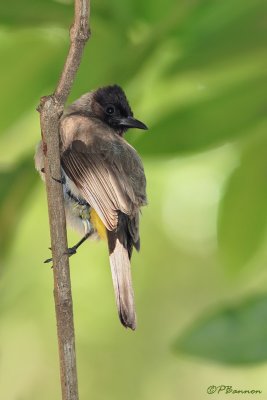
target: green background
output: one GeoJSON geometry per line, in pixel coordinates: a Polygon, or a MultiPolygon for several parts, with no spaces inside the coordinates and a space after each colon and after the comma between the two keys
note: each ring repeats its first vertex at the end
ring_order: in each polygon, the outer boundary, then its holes
{"type": "MultiPolygon", "coordinates": [[[[267,2],[263,0],[122,1],[94,0],[91,7],[91,38],[87,46],[69,101],[92,89],[106,84],[117,83],[123,86],[137,118],[143,120],[150,128],[148,132],[129,132],[127,138],[141,154],[147,175],[149,206],[143,209],[141,221],[142,248],[140,254],[134,254],[132,266],[138,316],[137,332],[126,331],[119,323],[115,307],[106,244],[89,242],[71,260],[71,269],[77,348],[80,399],[108,400],[135,399],[143,400],[206,399],[208,385],[231,385],[234,389],[261,390],[266,398],[267,348],[267,116],[267,27],[267,2]]],[[[68,31],[73,12],[71,0],[14,0],[0,3],[0,250],[0,398],[8,400],[60,399],[57,345],[54,311],[52,270],[42,262],[49,254],[49,235],[45,189],[34,170],[33,159],[34,147],[40,138],[39,117],[35,109],[41,96],[53,92],[66,56],[69,42],[68,31]]],[[[78,235],[69,231],[70,246],[77,241],[78,235]]]]}

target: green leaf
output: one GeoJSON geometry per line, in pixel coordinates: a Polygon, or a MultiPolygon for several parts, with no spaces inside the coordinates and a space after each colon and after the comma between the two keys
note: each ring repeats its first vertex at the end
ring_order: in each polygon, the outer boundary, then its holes
{"type": "Polygon", "coordinates": [[[267,313],[267,295],[266,294],[253,298],[251,298],[240,304],[235,306],[227,306],[222,308],[208,316],[204,315],[201,319],[196,322],[177,338],[174,345],[174,351],[179,354],[180,353],[217,361],[226,364],[247,364],[258,363],[267,361],[267,321],[266,317],[267,313]]]}
{"type": "Polygon", "coordinates": [[[253,54],[256,49],[265,49],[267,37],[264,20],[267,10],[267,4],[265,0],[256,0],[252,2],[249,0],[236,0],[234,3],[230,0],[226,0],[222,2],[207,0],[203,2],[198,2],[188,15],[180,24],[175,26],[172,34],[179,38],[183,50],[181,59],[174,63],[172,71],[177,73],[177,68],[187,70],[191,69],[198,70],[219,62],[224,64],[227,59],[235,59],[243,54],[253,54]]]}
{"type": "Polygon", "coordinates": [[[203,150],[213,146],[217,146],[246,134],[248,130],[260,121],[264,120],[265,116],[264,107],[266,96],[264,88],[264,79],[260,77],[247,82],[243,82],[238,85],[231,86],[225,91],[223,89],[216,91],[215,95],[201,101],[190,103],[186,106],[181,106],[179,110],[175,110],[168,114],[162,115],[161,119],[154,125],[150,126],[151,130],[151,134],[144,134],[136,143],[136,147],[142,154],[149,155],[174,155],[178,153],[183,153],[203,150]]]}
{"type": "MultiPolygon", "coordinates": [[[[265,46],[267,36],[263,21],[267,4],[264,0],[249,1],[237,0],[234,5],[231,1],[215,2],[209,0],[200,3],[196,3],[185,11],[179,23],[174,25],[169,20],[169,26],[160,31],[165,34],[158,42],[173,38],[174,49],[172,62],[164,72],[163,77],[168,77],[167,79],[155,81],[151,90],[151,103],[159,102],[155,106],[154,117],[150,111],[151,119],[150,127],[152,135],[142,135],[140,141],[136,140],[136,145],[140,152],[149,155],[171,155],[176,153],[198,151],[222,144],[229,140],[236,139],[247,133],[252,126],[264,118],[265,96],[263,88],[266,84],[266,75],[262,66],[266,63],[265,46]],[[185,92],[185,103],[178,97],[183,95],[184,88],[195,85],[195,89],[191,91],[191,100],[185,92]],[[231,80],[231,68],[236,71],[238,66],[239,72],[234,81],[231,80]],[[209,74],[215,76],[218,71],[217,81],[209,79],[209,74]],[[175,89],[177,94],[173,95],[175,89]],[[173,80],[168,79],[172,76],[173,80]]],[[[140,83],[144,87],[148,86],[149,79],[140,83]]],[[[151,65],[151,73],[153,76],[153,69],[151,65]]]]}
{"type": "Polygon", "coordinates": [[[23,159],[14,167],[7,171],[0,171],[0,224],[1,228],[0,233],[0,249],[1,247],[0,257],[2,258],[6,255],[15,236],[16,228],[20,220],[23,215],[23,211],[29,200],[30,203],[33,190],[38,180],[38,175],[34,168],[33,155],[31,155],[23,159]]]}
{"type": "MultiPolygon", "coordinates": [[[[226,268],[232,271],[237,271],[248,263],[259,249],[265,234],[267,225],[267,142],[265,134],[249,142],[242,154],[240,165],[235,169],[227,183],[220,205],[218,223],[218,237],[219,253],[226,268]]],[[[261,128],[266,132],[266,124],[261,128]]]]}

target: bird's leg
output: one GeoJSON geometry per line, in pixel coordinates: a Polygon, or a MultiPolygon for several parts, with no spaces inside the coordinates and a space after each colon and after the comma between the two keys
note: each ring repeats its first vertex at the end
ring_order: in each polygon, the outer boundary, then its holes
{"type": "MultiPolygon", "coordinates": [[[[68,248],[67,255],[68,253],[69,257],[76,253],[78,248],[86,241],[92,232],[87,232],[85,235],[77,244],[70,248],[68,248]]],[[[51,258],[44,260],[44,263],[47,263],[52,262],[52,258],[51,258]]]]}
{"type": "Polygon", "coordinates": [[[72,254],[76,254],[78,248],[87,240],[91,233],[92,232],[87,232],[85,235],[77,244],[70,248],[68,248],[68,250],[67,254],[69,254],[69,256],[74,255],[72,254]]]}
{"type": "Polygon", "coordinates": [[[68,252],[69,256],[76,254],[77,250],[88,238],[93,232],[91,228],[89,220],[85,218],[85,219],[82,220],[84,227],[85,231],[85,235],[84,236],[77,244],[70,248],[68,248],[68,252]]]}

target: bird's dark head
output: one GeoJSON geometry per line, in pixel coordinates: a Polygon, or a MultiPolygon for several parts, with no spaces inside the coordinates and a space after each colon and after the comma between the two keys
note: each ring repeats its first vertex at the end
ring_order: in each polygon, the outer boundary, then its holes
{"type": "Polygon", "coordinates": [[[125,94],[121,87],[117,85],[107,86],[96,90],[93,95],[91,106],[93,114],[98,118],[114,129],[117,134],[122,135],[130,128],[148,129],[146,125],[133,117],[133,113],[131,109],[125,94]]]}

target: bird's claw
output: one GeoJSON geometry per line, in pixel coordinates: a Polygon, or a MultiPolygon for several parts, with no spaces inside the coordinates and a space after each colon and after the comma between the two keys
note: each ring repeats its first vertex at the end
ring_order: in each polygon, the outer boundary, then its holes
{"type": "Polygon", "coordinates": [[[66,254],[70,255],[69,256],[69,257],[73,255],[74,254],[76,254],[77,250],[75,246],[74,247],[68,248],[68,250],[66,254]]]}
{"type": "Polygon", "coordinates": [[[58,179],[54,177],[52,177],[53,180],[61,184],[65,184],[66,182],[65,177],[60,177],[62,178],[58,179]]]}
{"type": "MultiPolygon", "coordinates": [[[[75,254],[76,254],[77,250],[75,246],[67,249],[69,250],[64,254],[68,254],[69,257],[75,254]]],[[[49,263],[53,261],[53,259],[51,258],[49,258],[45,260],[44,263],[49,263]]],[[[50,250],[52,249],[50,248],[49,248],[50,250]]]]}
{"type": "MultiPolygon", "coordinates": [[[[52,262],[52,258],[49,258],[45,260],[44,263],[47,263],[52,262]]],[[[50,247],[47,249],[52,250],[52,248],[50,247]]]]}

